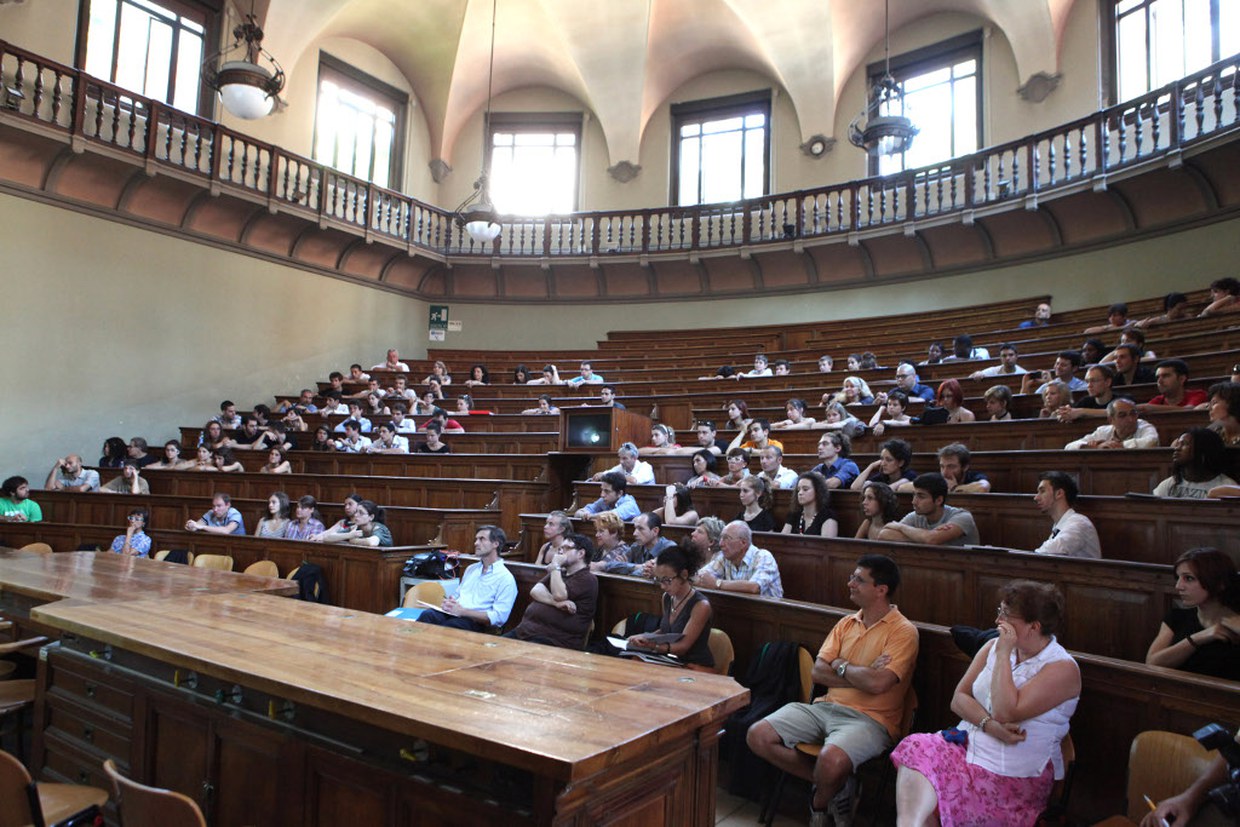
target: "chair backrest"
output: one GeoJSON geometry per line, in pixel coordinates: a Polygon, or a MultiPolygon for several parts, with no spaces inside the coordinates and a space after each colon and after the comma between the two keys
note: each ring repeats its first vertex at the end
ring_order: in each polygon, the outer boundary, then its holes
{"type": "MultiPolygon", "coordinates": [[[[156,552],[153,559],[161,561],[174,562],[180,562],[176,559],[168,560],[169,556],[179,550],[165,549],[156,552]]],[[[194,553],[184,550],[180,550],[180,554],[184,554],[185,558],[184,563],[187,565],[192,565],[195,558],[194,553]]]]}
{"type": "Polygon", "coordinates": [[[119,774],[113,761],[109,759],[104,762],[104,769],[112,782],[114,793],[125,827],[206,827],[206,822],[198,806],[192,799],[178,792],[143,785],[126,778],[119,774]]]}
{"type": "Polygon", "coordinates": [[[18,759],[6,752],[0,751],[0,827],[19,827],[33,823],[30,805],[29,792],[32,780],[26,769],[18,759]]]}
{"type": "Polygon", "coordinates": [[[268,560],[261,560],[247,566],[244,572],[246,574],[278,578],[279,574],[278,567],[275,562],[268,560]]]}
{"type": "Polygon", "coordinates": [[[901,738],[911,733],[915,722],[916,714],[918,707],[918,698],[914,688],[911,684],[905,693],[904,704],[900,727],[900,732],[901,738]]]}
{"type": "Polygon", "coordinates": [[[445,600],[446,593],[441,583],[434,581],[424,581],[416,584],[405,593],[402,605],[406,607],[419,607],[418,601],[423,601],[438,607],[445,600]]]}
{"type": "Polygon", "coordinates": [[[225,571],[232,571],[234,562],[232,557],[227,555],[205,554],[199,554],[193,561],[192,566],[196,568],[204,568],[225,571]]]}
{"type": "Polygon", "coordinates": [[[1149,810],[1142,796],[1147,795],[1157,802],[1181,792],[1206,769],[1215,755],[1203,747],[1191,736],[1165,731],[1152,730],[1140,733],[1133,741],[1130,749],[1127,786],[1127,816],[1138,823],[1149,810]]]}
{"type": "Polygon", "coordinates": [[[709,639],[708,645],[715,662],[714,670],[718,675],[728,675],[735,656],[733,645],[727,633],[717,628],[712,628],[709,639]]]}
{"type": "Polygon", "coordinates": [[[800,690],[799,699],[801,703],[811,703],[814,684],[812,674],[815,658],[805,647],[798,647],[798,661],[800,690]]]}
{"type": "Polygon", "coordinates": [[[47,554],[53,553],[54,549],[48,544],[44,542],[32,542],[21,548],[20,550],[29,552],[47,554]]]}

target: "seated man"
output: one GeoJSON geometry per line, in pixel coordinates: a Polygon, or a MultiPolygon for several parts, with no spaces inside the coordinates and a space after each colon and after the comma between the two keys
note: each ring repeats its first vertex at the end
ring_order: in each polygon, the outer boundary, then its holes
{"type": "Polygon", "coordinates": [[[783,446],[782,442],[770,439],[771,424],[766,418],[754,418],[749,424],[749,439],[741,443],[739,447],[753,451],[760,451],[765,448],[772,445],[782,450],[783,446]]]}
{"type": "Polygon", "coordinates": [[[1160,392],[1147,403],[1139,404],[1137,409],[1142,413],[1147,413],[1163,411],[1172,411],[1204,405],[1208,400],[1205,390],[1197,388],[1190,389],[1186,387],[1189,376],[1189,366],[1181,359],[1169,359],[1160,362],[1155,371],[1155,381],[1160,392]]]}
{"type": "Polygon", "coordinates": [[[1164,313],[1133,322],[1134,327],[1142,328],[1189,319],[1194,317],[1186,295],[1180,292],[1171,292],[1164,297],[1164,313]]]}
{"type": "Polygon", "coordinates": [[[1205,427],[1194,427],[1172,441],[1173,457],[1172,474],[1157,485],[1153,490],[1154,496],[1199,499],[1208,498],[1212,490],[1221,486],[1237,486],[1236,480],[1224,473],[1228,466],[1227,451],[1219,434],[1205,427]]]}
{"type": "Polygon", "coordinates": [[[646,512],[637,516],[633,521],[635,539],[623,556],[607,559],[601,563],[601,568],[595,568],[607,573],[640,576],[648,576],[653,569],[654,562],[663,550],[675,547],[675,542],[661,536],[662,519],[653,512],[646,512]]]}
{"type": "Polygon", "coordinates": [[[971,455],[969,449],[962,443],[956,442],[943,447],[938,452],[940,475],[947,481],[949,493],[988,493],[992,489],[988,479],[983,473],[970,469],[971,455]]]}
{"type": "Polygon", "coordinates": [[[1127,317],[1128,311],[1126,303],[1120,302],[1111,305],[1107,314],[1107,323],[1103,325],[1099,325],[1088,328],[1083,331],[1086,335],[1101,333],[1119,329],[1126,327],[1129,321],[1127,317]]]}
{"type": "Polygon", "coordinates": [[[303,415],[317,413],[318,409],[314,402],[315,394],[313,390],[306,388],[300,391],[299,399],[294,402],[286,402],[278,407],[276,413],[282,415],[287,413],[291,410],[303,415]]]}
{"type": "Polygon", "coordinates": [[[370,377],[364,387],[356,392],[344,395],[344,398],[362,400],[373,394],[378,394],[382,399],[385,393],[378,378],[370,377]]]}
{"type": "Polygon", "coordinates": [[[318,412],[325,417],[331,415],[347,415],[349,412],[349,407],[342,402],[342,393],[338,390],[328,390],[324,396],[324,405],[318,412]]]}
{"type": "Polygon", "coordinates": [[[1049,471],[1041,474],[1034,501],[1038,509],[1053,520],[1050,536],[1034,552],[1041,554],[1080,557],[1097,559],[1101,557],[1099,536],[1091,520],[1073,509],[1078,495],[1078,486],[1071,476],[1061,471],[1049,471]]]}
{"type": "Polygon", "coordinates": [[[819,373],[831,373],[833,369],[833,357],[827,354],[824,354],[818,358],[818,369],[819,373]]]}
{"type": "Polygon", "coordinates": [[[83,468],[81,457],[75,454],[71,454],[56,461],[45,482],[44,488],[48,490],[60,490],[80,492],[93,491],[97,490],[100,484],[99,472],[83,468]]]}
{"type": "Polygon", "coordinates": [[[948,491],[948,483],[940,473],[926,473],[918,476],[913,482],[913,511],[900,520],[887,523],[878,535],[880,540],[941,545],[962,546],[979,544],[978,531],[971,513],[964,509],[946,505],[945,501],[948,491]]]}
{"type": "Polygon", "coordinates": [[[344,421],[338,428],[344,430],[344,437],[334,441],[336,450],[351,453],[364,453],[369,451],[372,443],[370,439],[361,434],[361,424],[356,420],[351,418],[344,421]]]}
{"type": "MultiPolygon", "coordinates": [[[[910,362],[902,362],[897,366],[895,375],[896,383],[896,388],[907,394],[910,400],[914,398],[933,403],[936,397],[935,389],[920,383],[915,367],[910,362]]],[[[874,403],[881,405],[885,404],[887,400],[887,393],[879,392],[874,397],[874,403]]]]}
{"type": "Polygon", "coordinates": [[[285,451],[294,450],[294,445],[287,435],[288,428],[283,421],[270,422],[262,431],[258,439],[252,446],[254,450],[268,451],[275,447],[285,451]]]}
{"type": "Polygon", "coordinates": [[[235,429],[241,426],[241,418],[237,413],[235,404],[230,400],[224,400],[219,404],[220,413],[212,418],[210,421],[215,421],[220,423],[223,428],[228,429],[235,429]]]}
{"type": "Polygon", "coordinates": [[[333,371],[329,373],[329,384],[330,382],[329,392],[334,391],[338,394],[343,394],[344,390],[344,375],[338,371],[333,371]]]}
{"type": "Polygon", "coordinates": [[[942,362],[948,362],[991,358],[988,349],[983,347],[975,347],[971,335],[962,333],[953,338],[953,351],[951,355],[943,357],[942,362]]]}
{"type": "Polygon", "coordinates": [[[414,453],[425,454],[444,454],[451,453],[451,446],[441,441],[443,427],[439,422],[432,420],[426,424],[424,431],[426,436],[426,441],[415,446],[414,453]]]}
{"type": "Polygon", "coordinates": [[[606,473],[619,472],[623,474],[629,484],[640,485],[655,485],[655,478],[653,468],[649,463],[639,460],[639,450],[632,442],[624,442],[618,451],[619,463],[606,471],[597,473],[591,477],[592,481],[602,480],[606,473]]]}
{"type": "Polygon", "coordinates": [[[590,362],[584,360],[580,365],[580,371],[579,376],[574,377],[565,383],[571,386],[579,386],[585,384],[604,384],[605,381],[602,375],[594,373],[590,362]]]}
{"type": "Polygon", "coordinates": [[[851,449],[851,440],[847,435],[837,431],[831,431],[823,435],[818,442],[817,450],[820,463],[810,470],[821,474],[826,480],[829,489],[847,489],[860,472],[856,462],[850,459],[851,449]]]}
{"type": "Polygon", "coordinates": [[[413,404],[417,398],[417,393],[413,389],[408,387],[408,381],[407,376],[403,374],[399,374],[394,379],[393,385],[385,390],[385,396],[389,399],[394,399],[401,402],[406,405],[413,404]]]}
{"type": "Polygon", "coordinates": [[[542,644],[580,650],[594,617],[597,604],[598,581],[587,562],[594,552],[593,542],[581,534],[566,534],[546,565],[547,575],[531,588],[528,604],[519,624],[503,636],[542,644]]]}
{"type": "Polygon", "coordinates": [[[694,582],[701,587],[742,592],[776,598],[783,598],[783,588],[777,563],[771,552],[753,546],[751,528],[742,520],[736,520],[725,526],[720,539],[720,551],[694,576],[694,582]]]}
{"type": "Polygon", "coordinates": [[[463,426],[456,420],[448,417],[447,413],[443,408],[435,407],[431,413],[431,417],[427,424],[428,426],[432,422],[437,422],[441,427],[443,433],[465,433],[463,426]]]}
{"type": "Polygon", "coordinates": [[[603,473],[601,477],[601,495],[599,499],[577,510],[573,516],[581,519],[605,513],[614,513],[622,520],[628,521],[641,514],[640,509],[632,495],[626,493],[628,481],[622,472],[613,470],[603,473]]]}
{"type": "Polygon", "coordinates": [[[737,379],[752,378],[762,378],[774,376],[768,364],[768,359],[766,355],[760,353],[754,356],[754,366],[752,370],[742,373],[738,372],[733,377],[737,379]]]}
{"type": "Polygon", "coordinates": [[[398,434],[395,426],[391,421],[380,423],[377,437],[371,444],[367,450],[372,453],[409,454],[409,443],[407,438],[398,434]]]}
{"type": "Polygon", "coordinates": [[[547,394],[543,394],[538,397],[538,406],[534,408],[528,408],[521,411],[521,415],[557,415],[561,412],[553,403],[552,397],[547,394]]]}
{"type": "Polygon", "coordinates": [[[1142,448],[1156,447],[1159,443],[1159,436],[1153,425],[1138,418],[1136,404],[1132,399],[1125,397],[1115,397],[1107,407],[1108,424],[1101,426],[1089,434],[1066,445],[1064,450],[1095,449],[1142,448]]]}
{"type": "Polygon", "coordinates": [[[133,437],[128,444],[127,449],[128,458],[134,461],[138,468],[143,468],[159,461],[159,458],[147,452],[148,443],[143,437],[133,437]]]}
{"type": "Polygon", "coordinates": [[[791,469],[782,466],[783,450],[771,443],[761,450],[759,457],[762,470],[759,476],[764,477],[771,485],[771,489],[790,489],[794,487],[799,475],[791,469]]]}
{"type": "Polygon", "coordinates": [[[29,484],[26,478],[19,476],[14,476],[6,479],[0,487],[0,521],[9,522],[42,522],[42,514],[41,507],[29,498],[29,484]]]}
{"type": "Polygon", "coordinates": [[[1087,395],[1070,405],[1061,406],[1053,413],[1060,422],[1071,422],[1082,418],[1105,417],[1107,407],[1114,398],[1113,388],[1114,370],[1110,364],[1097,364],[1089,367],[1086,372],[1087,395]]]}
{"type": "MultiPolygon", "coordinates": [[[[1164,799],[1156,805],[1151,800],[1146,799],[1152,809],[1140,823],[1140,827],[1166,827],[1173,824],[1177,827],[1232,827],[1235,823],[1234,814],[1227,814],[1218,806],[1219,802],[1210,795],[1211,791],[1233,780],[1226,756],[1219,752],[1183,792],[1164,799]]],[[[1236,738],[1240,742],[1240,732],[1236,738]]]]}
{"type": "Polygon", "coordinates": [[[1071,392],[1086,390],[1086,383],[1080,378],[1075,376],[1075,372],[1082,365],[1082,355],[1076,351],[1067,350],[1059,353],[1051,371],[1029,371],[1022,377],[1021,394],[1035,393],[1042,396],[1047,384],[1054,380],[1063,381],[1071,392]]]}
{"type": "Polygon", "coordinates": [[[1134,384],[1150,383],[1155,381],[1155,373],[1149,368],[1140,364],[1142,353],[1141,348],[1133,344],[1121,344],[1116,349],[1114,353],[1115,378],[1114,383],[1116,387],[1121,387],[1134,384]]]}
{"type": "Polygon", "coordinates": [[[225,493],[216,493],[213,497],[211,509],[198,520],[189,520],[185,525],[185,529],[189,531],[203,531],[215,534],[233,534],[242,535],[246,533],[242,516],[238,510],[231,507],[231,500],[229,495],[225,493]]]}
{"type": "Polygon", "coordinates": [[[696,444],[683,447],[673,452],[682,455],[692,455],[701,450],[707,450],[716,456],[721,456],[725,452],[727,443],[722,442],[718,439],[716,423],[711,420],[698,420],[695,425],[696,444]]]}
{"type": "Polygon", "coordinates": [[[1230,277],[1225,277],[1216,280],[1210,284],[1211,303],[1204,308],[1199,315],[1203,317],[1225,313],[1240,312],[1240,280],[1230,277]]]}
{"type": "Polygon", "coordinates": [[[371,370],[386,370],[400,372],[408,372],[409,369],[407,365],[401,361],[398,352],[397,348],[392,348],[387,351],[385,362],[372,367],[371,370]]]}
{"type": "Polygon", "coordinates": [[[600,389],[599,396],[600,406],[607,406],[623,410],[627,408],[625,405],[616,400],[615,388],[610,385],[603,385],[600,389]]]}
{"type": "Polygon", "coordinates": [[[480,561],[469,566],[461,576],[460,586],[456,594],[445,598],[439,609],[428,609],[417,618],[417,622],[479,632],[485,631],[492,627],[502,627],[507,621],[517,597],[517,586],[512,573],[508,571],[500,555],[507,539],[503,529],[492,525],[484,525],[476,532],[474,550],[480,561]]]}
{"type": "Polygon", "coordinates": [[[1032,319],[1021,322],[1018,328],[1025,329],[1048,326],[1050,322],[1052,314],[1052,309],[1050,303],[1045,302],[1038,304],[1032,319]]]}
{"type": "Polygon", "coordinates": [[[98,493],[129,494],[150,494],[150,489],[148,481],[140,476],[140,470],[137,464],[131,459],[127,458],[122,467],[122,474],[103,485],[98,489],[98,493]]]}
{"type": "Polygon", "coordinates": [[[779,359],[775,361],[773,368],[775,376],[786,376],[790,374],[791,370],[790,362],[786,359],[779,359]]]}
{"type": "Polygon", "coordinates": [[[918,652],[919,639],[916,627],[901,614],[892,601],[900,580],[899,569],[890,557],[870,553],[861,557],[848,583],[849,597],[860,610],[836,623],[819,651],[813,667],[813,683],[828,687],[828,692],[810,704],[790,703],[750,727],[746,741],[753,753],[785,771],[813,783],[810,825],[825,827],[829,810],[836,824],[851,824],[856,769],[868,760],[885,752],[899,735],[904,706],[918,652]],[[816,760],[804,755],[795,748],[798,743],[823,743],[816,760]]]}
{"type": "Polygon", "coordinates": [[[247,415],[242,418],[242,425],[239,431],[229,441],[227,445],[235,450],[252,450],[259,447],[261,437],[258,420],[252,415],[247,415]]]}
{"type": "Polygon", "coordinates": [[[370,375],[363,370],[362,366],[358,363],[354,363],[350,367],[349,375],[347,381],[354,383],[365,382],[369,381],[370,375]]]}
{"type": "Polygon", "coordinates": [[[391,406],[391,422],[398,433],[402,434],[415,433],[418,429],[415,421],[411,418],[406,416],[407,412],[406,406],[402,403],[397,402],[391,406]]]}
{"type": "Polygon", "coordinates": [[[1010,343],[1002,343],[999,349],[999,364],[973,373],[969,377],[974,380],[1006,375],[1017,375],[1027,373],[1026,369],[1017,364],[1018,354],[1017,346],[1010,343]]]}

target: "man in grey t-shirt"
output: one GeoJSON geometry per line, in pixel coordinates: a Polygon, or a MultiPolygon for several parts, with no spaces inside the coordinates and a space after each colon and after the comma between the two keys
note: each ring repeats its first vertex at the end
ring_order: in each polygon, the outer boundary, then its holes
{"type": "Polygon", "coordinates": [[[940,473],[927,473],[918,476],[913,482],[913,511],[897,522],[890,522],[885,525],[878,539],[899,542],[910,542],[927,544],[961,546],[979,544],[979,535],[972,515],[967,510],[946,505],[945,501],[948,491],[947,481],[940,473]]]}

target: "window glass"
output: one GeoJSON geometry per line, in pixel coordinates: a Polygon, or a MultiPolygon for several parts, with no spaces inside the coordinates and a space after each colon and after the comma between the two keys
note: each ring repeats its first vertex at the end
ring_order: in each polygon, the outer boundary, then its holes
{"type": "Polygon", "coordinates": [[[581,115],[577,114],[558,114],[550,115],[506,113],[492,113],[489,148],[490,188],[493,202],[498,213],[519,216],[538,216],[573,212],[577,206],[581,115]]]}
{"type": "Polygon", "coordinates": [[[758,93],[728,98],[673,105],[673,131],[680,139],[673,144],[675,177],[673,183],[673,200],[679,205],[732,202],[761,196],[769,191],[769,147],[770,93],[758,93]]]}
{"type": "Polygon", "coordinates": [[[313,159],[343,172],[386,188],[399,189],[400,162],[403,151],[403,121],[407,95],[323,53],[320,60],[319,89],[316,108],[313,159]]]}
{"type": "Polygon", "coordinates": [[[1193,73],[1240,50],[1240,0],[1123,0],[1114,4],[1115,90],[1119,100],[1129,100],[1193,73]]]}

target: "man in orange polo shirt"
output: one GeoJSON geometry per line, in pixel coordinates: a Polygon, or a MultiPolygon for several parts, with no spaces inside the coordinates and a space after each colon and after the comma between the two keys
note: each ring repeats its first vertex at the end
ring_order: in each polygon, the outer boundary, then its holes
{"type": "Polygon", "coordinates": [[[783,770],[814,783],[810,825],[827,825],[828,809],[836,827],[845,827],[852,823],[852,801],[856,787],[855,770],[866,761],[885,752],[898,736],[905,702],[918,652],[918,631],[890,600],[901,579],[896,563],[885,555],[862,555],[848,583],[850,598],[860,609],[856,614],[843,618],[834,626],[820,650],[813,668],[813,682],[830,688],[827,694],[809,704],[791,703],[750,727],[746,741],[754,753],[783,770]],[[816,760],[795,749],[797,743],[823,743],[816,760]]]}

